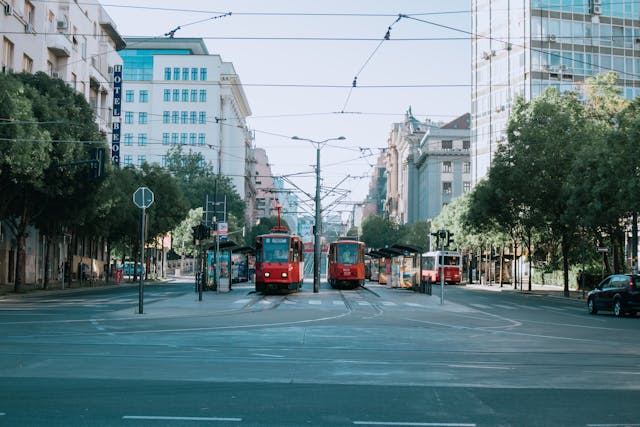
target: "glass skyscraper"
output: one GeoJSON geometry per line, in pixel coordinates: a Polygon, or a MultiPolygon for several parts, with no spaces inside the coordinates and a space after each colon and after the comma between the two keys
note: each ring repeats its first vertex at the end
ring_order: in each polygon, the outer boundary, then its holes
{"type": "Polygon", "coordinates": [[[613,70],[619,74],[618,84],[627,98],[633,98],[640,94],[640,3],[635,0],[472,0],[472,178],[475,184],[487,174],[493,155],[501,143],[505,141],[505,128],[513,100],[519,95],[528,100],[535,98],[550,85],[562,90],[576,90],[585,79],[599,73],[613,70]]]}

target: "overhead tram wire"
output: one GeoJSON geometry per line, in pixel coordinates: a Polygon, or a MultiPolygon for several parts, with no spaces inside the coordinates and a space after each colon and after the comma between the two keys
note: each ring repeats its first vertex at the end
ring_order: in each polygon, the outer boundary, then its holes
{"type": "Polygon", "coordinates": [[[355,75],[351,86],[348,92],[347,97],[341,110],[341,112],[344,112],[352,95],[353,89],[357,87],[357,80],[361,73],[384,42],[390,40],[390,33],[392,28],[402,17],[402,15],[398,15],[396,19],[388,28],[385,34],[378,44],[355,75]]]}

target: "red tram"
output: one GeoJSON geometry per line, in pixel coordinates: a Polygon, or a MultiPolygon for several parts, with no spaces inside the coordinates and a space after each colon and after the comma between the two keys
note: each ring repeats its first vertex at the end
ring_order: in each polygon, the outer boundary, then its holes
{"type": "Polygon", "coordinates": [[[365,281],[365,243],[349,238],[341,238],[341,239],[329,244],[328,265],[328,282],[332,288],[343,287],[355,288],[359,286],[363,286],[365,281]]]}
{"type": "Polygon", "coordinates": [[[286,290],[296,291],[302,288],[304,276],[304,264],[303,243],[299,236],[290,234],[287,228],[283,226],[272,227],[271,233],[261,235],[256,238],[255,281],[255,292],[286,290]]]}

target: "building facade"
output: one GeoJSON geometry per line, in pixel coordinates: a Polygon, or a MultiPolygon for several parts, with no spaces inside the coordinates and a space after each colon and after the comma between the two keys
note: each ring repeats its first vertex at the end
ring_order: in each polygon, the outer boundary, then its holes
{"type": "Polygon", "coordinates": [[[230,178],[242,199],[251,207],[255,198],[253,146],[253,135],[247,126],[246,118],[252,113],[239,78],[231,63],[222,61],[221,56],[210,54],[203,40],[199,38],[127,38],[127,48],[120,52],[124,62],[123,73],[121,140],[121,164],[139,166],[146,162],[166,165],[167,152],[171,147],[181,145],[186,153],[190,151],[203,155],[203,164],[211,165],[215,173],[220,173],[230,178]]]}
{"type": "MultiPolygon", "coordinates": [[[[109,15],[97,1],[78,2],[70,0],[61,0],[54,2],[39,2],[24,0],[0,0],[0,36],[2,40],[0,47],[1,73],[24,72],[30,73],[43,72],[54,78],[62,79],[76,91],[84,96],[93,109],[100,131],[107,136],[111,130],[113,93],[113,68],[123,63],[117,51],[125,47],[125,42],[109,15]]],[[[63,271],[68,278],[76,277],[79,264],[84,263],[92,274],[102,272],[106,259],[106,243],[93,238],[67,233],[47,238],[35,228],[31,228],[26,242],[25,283],[40,283],[45,275],[45,269],[52,280],[61,279],[63,271]],[[49,265],[45,265],[44,255],[48,245],[50,253],[49,265]]],[[[0,283],[12,283],[15,275],[16,250],[11,227],[0,222],[0,283]]]]}
{"type": "Polygon", "coordinates": [[[407,217],[408,223],[430,220],[440,214],[442,208],[471,189],[470,127],[470,114],[467,113],[440,127],[429,126],[418,146],[408,159],[408,177],[409,181],[407,217]]]}
{"type": "Polygon", "coordinates": [[[561,90],[576,89],[587,78],[599,73],[613,70],[619,74],[618,84],[627,98],[633,98],[640,94],[640,4],[631,0],[612,1],[608,0],[528,0],[517,2],[509,0],[472,0],[472,110],[471,114],[472,142],[472,177],[474,185],[486,175],[499,145],[505,141],[505,129],[513,101],[519,95],[528,101],[542,93],[546,87],[553,86],[561,90]]]}

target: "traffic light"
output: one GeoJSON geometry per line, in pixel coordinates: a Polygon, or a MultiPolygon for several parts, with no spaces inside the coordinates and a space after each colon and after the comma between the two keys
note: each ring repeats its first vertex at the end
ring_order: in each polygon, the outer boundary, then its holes
{"type": "Polygon", "coordinates": [[[446,245],[447,247],[451,246],[451,245],[454,241],[453,237],[454,235],[455,234],[448,231],[447,232],[447,241],[446,245]]]}
{"type": "Polygon", "coordinates": [[[94,179],[100,178],[104,175],[105,161],[104,162],[105,156],[105,148],[92,148],[91,151],[90,177],[94,179]]]}

